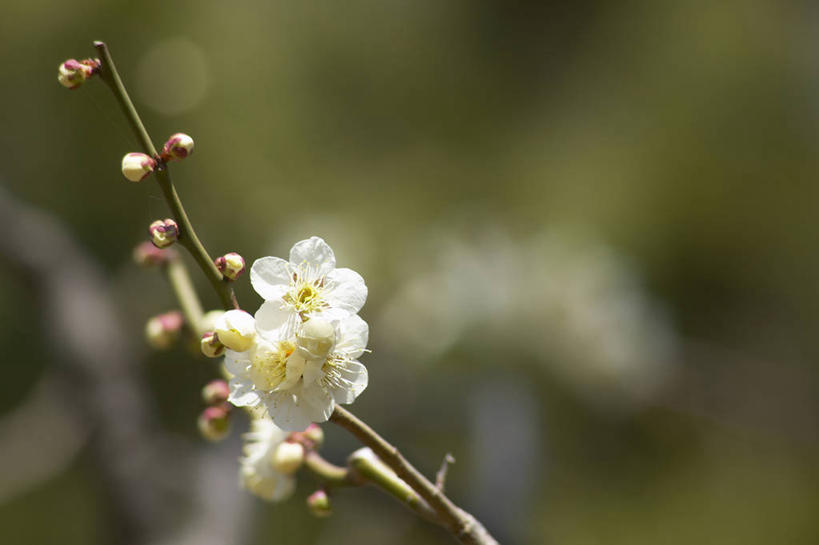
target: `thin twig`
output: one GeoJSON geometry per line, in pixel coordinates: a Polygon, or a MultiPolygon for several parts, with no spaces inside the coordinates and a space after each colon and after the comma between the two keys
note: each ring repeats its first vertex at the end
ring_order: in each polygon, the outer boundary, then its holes
{"type": "Polygon", "coordinates": [[[200,336],[204,333],[202,325],[202,321],[203,311],[201,303],[192,283],[186,267],[179,257],[176,256],[169,259],[165,266],[165,271],[169,282],[179,303],[183,314],[189,326],[196,336],[200,336]]]}
{"type": "MultiPolygon", "coordinates": [[[[197,236],[177,193],[170,176],[168,165],[160,162],[159,168],[155,171],[157,181],[175,220],[180,228],[178,242],[189,251],[215,290],[226,310],[238,307],[230,284],[226,282],[197,236]]],[[[158,157],[156,149],[123,84],[107,46],[104,42],[95,41],[94,46],[99,52],[101,59],[100,76],[113,93],[131,127],[141,144],[144,152],[154,158],[158,157]]]]}
{"type": "Polygon", "coordinates": [[[440,468],[436,474],[436,478],[435,485],[442,493],[445,489],[445,484],[446,478],[450,464],[454,464],[456,460],[451,453],[446,453],[440,468]]]}
{"type": "Polygon", "coordinates": [[[359,479],[347,468],[335,465],[325,459],[317,451],[308,451],[305,455],[304,466],[324,482],[324,484],[330,487],[355,486],[359,486],[364,483],[359,479]]]}

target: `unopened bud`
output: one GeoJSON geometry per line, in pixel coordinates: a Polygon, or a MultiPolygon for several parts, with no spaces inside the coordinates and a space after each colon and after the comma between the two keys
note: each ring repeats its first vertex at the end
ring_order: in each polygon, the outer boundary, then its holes
{"type": "Polygon", "coordinates": [[[206,356],[212,358],[220,357],[224,352],[226,346],[220,342],[216,334],[211,331],[203,334],[200,343],[201,352],[206,356]]]}
{"type": "Polygon", "coordinates": [[[86,59],[82,61],[78,61],[75,59],[69,59],[61,64],[58,69],[58,82],[65,87],[71,89],[75,89],[81,85],[88,78],[93,75],[96,70],[99,66],[99,61],[95,59],[86,59]]]}
{"type": "Polygon", "coordinates": [[[245,262],[241,255],[235,252],[231,252],[217,258],[214,262],[219,271],[229,280],[235,280],[245,271],[245,262]]]}
{"type": "Polygon", "coordinates": [[[312,318],[305,322],[297,336],[298,344],[304,356],[309,359],[321,359],[325,358],[331,349],[335,341],[335,326],[330,322],[320,318],[312,318]]]}
{"type": "Polygon", "coordinates": [[[171,218],[163,220],[157,220],[151,223],[148,230],[151,237],[151,242],[158,248],[162,249],[168,247],[178,239],[179,233],[178,224],[171,218]]]}
{"type": "Polygon", "coordinates": [[[312,514],[317,517],[326,517],[332,514],[331,503],[328,494],[323,490],[318,490],[311,494],[307,499],[307,505],[311,513],[312,514]]]}
{"type": "Polygon", "coordinates": [[[197,422],[200,433],[206,439],[210,441],[219,441],[223,439],[228,435],[230,428],[230,413],[229,406],[224,404],[218,406],[206,408],[200,415],[197,422]]]}
{"type": "Polygon", "coordinates": [[[160,249],[154,246],[152,242],[145,241],[134,248],[133,255],[133,259],[138,265],[147,267],[162,264],[175,256],[175,252],[171,249],[160,249]]]}
{"type": "Polygon", "coordinates": [[[145,335],[149,345],[158,350],[164,350],[170,348],[176,341],[179,337],[180,331],[184,321],[180,312],[176,311],[166,313],[156,316],[148,320],[145,327],[145,335]]]}
{"type": "Polygon", "coordinates": [[[284,441],[278,445],[271,460],[271,464],[276,471],[285,474],[291,474],[298,470],[304,460],[305,451],[303,446],[300,443],[284,441]]]}
{"type": "Polygon", "coordinates": [[[313,423],[308,426],[306,430],[302,433],[303,437],[308,440],[312,444],[312,448],[317,449],[323,444],[324,438],[324,434],[322,429],[318,424],[313,423]]]}
{"type": "Polygon", "coordinates": [[[255,322],[254,318],[247,312],[240,310],[229,310],[222,315],[216,322],[214,329],[219,341],[230,349],[239,352],[243,352],[251,348],[254,344],[256,335],[255,322]]]}
{"type": "Polygon", "coordinates": [[[213,380],[203,387],[202,392],[202,397],[205,403],[209,405],[217,405],[226,402],[230,393],[230,389],[226,381],[221,379],[213,380]]]}
{"type": "Polygon", "coordinates": [[[193,152],[194,146],[194,141],[189,135],[182,133],[176,133],[170,137],[163,147],[161,154],[162,159],[166,161],[176,160],[180,160],[185,158],[193,152]]]}
{"type": "Polygon", "coordinates": [[[155,170],[157,165],[155,160],[146,154],[133,152],[126,154],[122,160],[121,167],[123,175],[129,180],[133,182],[138,182],[142,180],[155,170]]]}

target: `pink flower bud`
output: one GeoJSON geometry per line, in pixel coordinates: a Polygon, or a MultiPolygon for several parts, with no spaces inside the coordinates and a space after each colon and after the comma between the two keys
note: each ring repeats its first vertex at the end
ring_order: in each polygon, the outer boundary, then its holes
{"type": "Polygon", "coordinates": [[[162,264],[173,258],[176,254],[173,249],[159,249],[151,242],[146,241],[136,246],[133,252],[133,259],[138,265],[147,267],[162,264]]]}
{"type": "Polygon", "coordinates": [[[230,407],[226,404],[206,408],[200,415],[197,422],[200,433],[206,439],[214,442],[219,441],[227,437],[230,429],[230,407]]]}
{"type": "Polygon", "coordinates": [[[307,505],[311,513],[312,514],[317,517],[326,517],[332,514],[331,503],[328,494],[323,490],[317,490],[307,498],[307,505]]]}
{"type": "Polygon", "coordinates": [[[216,334],[211,331],[203,334],[200,343],[200,348],[203,354],[208,357],[213,358],[219,357],[224,353],[225,347],[219,340],[216,334]]]}
{"type": "Polygon", "coordinates": [[[151,237],[151,241],[153,245],[160,249],[168,247],[178,239],[179,231],[177,223],[172,219],[166,219],[164,220],[157,220],[151,223],[148,230],[151,237]]]}
{"type": "Polygon", "coordinates": [[[128,153],[123,157],[121,167],[123,175],[130,181],[134,182],[138,182],[147,177],[150,173],[154,171],[157,165],[155,160],[149,156],[143,153],[128,153]]]}
{"type": "Polygon", "coordinates": [[[82,61],[78,61],[75,59],[69,59],[62,63],[58,69],[58,82],[65,87],[71,89],[75,89],[81,85],[88,78],[93,75],[100,65],[99,61],[95,59],[86,59],[82,61]]]}
{"type": "Polygon", "coordinates": [[[214,262],[216,266],[228,280],[235,280],[245,271],[245,261],[240,254],[233,252],[229,253],[217,258],[214,262]]]}
{"type": "Polygon", "coordinates": [[[323,444],[324,438],[324,434],[322,429],[318,424],[313,423],[308,426],[301,434],[306,440],[310,442],[312,448],[317,449],[323,444]]]}
{"type": "Polygon", "coordinates": [[[177,311],[173,311],[150,318],[146,324],[145,331],[146,339],[151,346],[158,350],[164,350],[170,348],[175,343],[179,336],[184,321],[181,313],[177,311]]]}
{"type": "Polygon", "coordinates": [[[226,402],[230,393],[230,389],[226,381],[221,379],[215,379],[202,388],[202,397],[205,403],[209,405],[217,405],[226,402]]]}
{"type": "Polygon", "coordinates": [[[164,145],[161,154],[161,158],[166,161],[176,160],[180,160],[185,158],[193,152],[194,146],[194,141],[189,135],[182,133],[173,134],[164,145]]]}

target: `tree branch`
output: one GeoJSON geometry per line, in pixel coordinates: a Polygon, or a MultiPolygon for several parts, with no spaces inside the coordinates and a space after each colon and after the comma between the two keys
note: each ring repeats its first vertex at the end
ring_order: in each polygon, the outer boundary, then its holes
{"type": "MultiPolygon", "coordinates": [[[[238,308],[229,282],[225,280],[196,234],[178,195],[171,179],[168,165],[159,160],[155,175],[166,202],[171,210],[174,219],[180,227],[178,242],[189,251],[217,293],[225,310],[238,308]]],[[[101,60],[100,76],[112,92],[126,117],[131,128],[141,143],[143,152],[155,158],[159,158],[156,149],[123,84],[106,44],[100,41],[95,41],[94,46],[99,52],[101,60]]]]}
{"type": "Polygon", "coordinates": [[[434,510],[440,522],[451,531],[461,543],[472,545],[497,545],[497,541],[487,531],[473,516],[458,507],[439,489],[405,459],[398,449],[375,432],[372,428],[345,409],[337,405],[330,420],[348,431],[367,446],[420,495],[434,510]]]}

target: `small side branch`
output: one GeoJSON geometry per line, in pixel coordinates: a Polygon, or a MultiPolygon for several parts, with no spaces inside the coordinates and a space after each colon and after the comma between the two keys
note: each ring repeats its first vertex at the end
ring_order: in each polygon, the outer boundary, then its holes
{"type": "Polygon", "coordinates": [[[445,486],[445,482],[449,467],[450,464],[454,464],[456,460],[451,453],[447,453],[445,456],[441,466],[439,470],[436,474],[436,478],[435,485],[441,492],[444,492],[445,486]]]}
{"type": "Polygon", "coordinates": [[[165,272],[169,282],[179,303],[183,314],[189,326],[196,336],[201,336],[204,332],[202,326],[203,309],[201,303],[192,283],[186,267],[179,257],[175,256],[169,260],[165,267],[165,272]]]}

